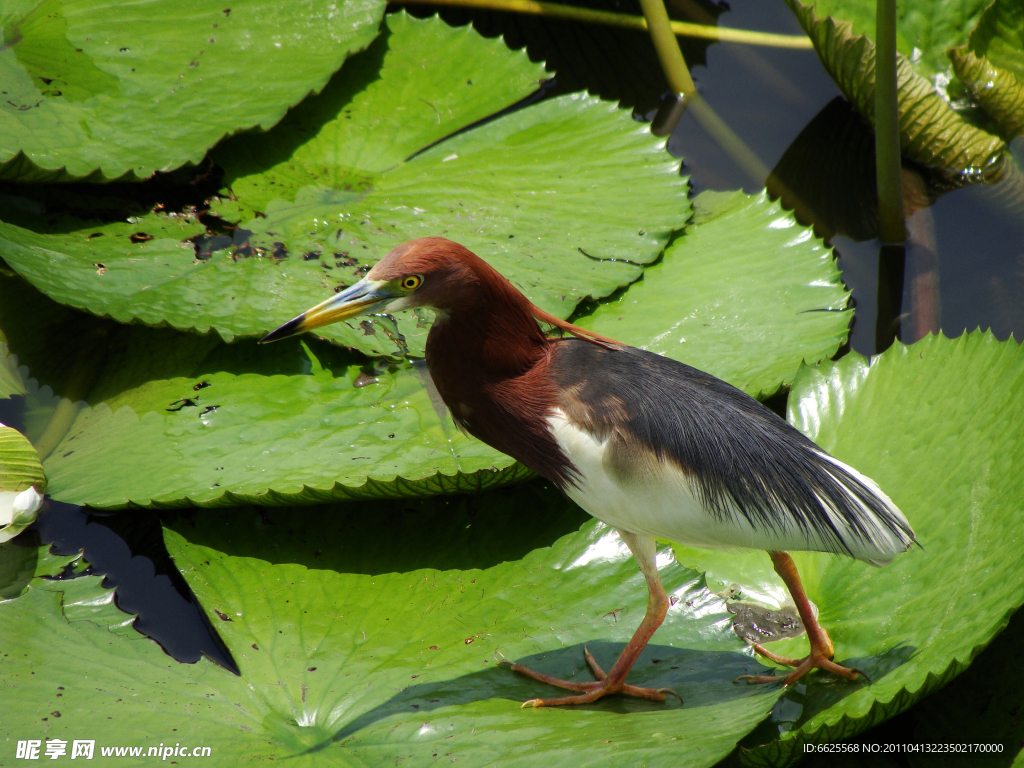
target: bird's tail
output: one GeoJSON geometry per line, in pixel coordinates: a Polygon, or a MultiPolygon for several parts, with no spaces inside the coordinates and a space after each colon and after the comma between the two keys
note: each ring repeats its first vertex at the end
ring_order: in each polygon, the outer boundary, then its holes
{"type": "Polygon", "coordinates": [[[857,509],[854,515],[847,514],[841,523],[833,514],[833,505],[822,499],[827,512],[833,517],[851,556],[878,566],[888,565],[895,556],[908,550],[917,542],[913,531],[906,517],[874,481],[848,465],[823,452],[820,456],[830,464],[828,471],[841,488],[848,502],[852,502],[857,509]]]}

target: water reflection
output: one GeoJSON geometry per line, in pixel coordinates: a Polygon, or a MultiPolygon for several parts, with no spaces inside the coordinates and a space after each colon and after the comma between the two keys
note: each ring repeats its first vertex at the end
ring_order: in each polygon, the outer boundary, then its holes
{"type": "MultiPolygon", "coordinates": [[[[685,115],[668,142],[669,152],[682,159],[695,193],[709,189],[758,191],[763,185],[836,248],[845,283],[853,290],[856,313],[850,344],[858,353],[873,354],[898,335],[906,343],[939,329],[951,338],[976,328],[991,329],[999,339],[1024,337],[1024,175],[1010,162],[1001,179],[989,185],[933,173],[904,162],[904,197],[911,237],[900,269],[899,253],[882,253],[875,238],[877,226],[873,133],[866,123],[841,96],[812,51],[796,51],[719,43],[707,49],[707,66],[694,66],[694,77],[705,100],[772,172],[765,178],[754,178],[731,159],[692,115],[685,115]],[[879,290],[883,299],[882,324],[877,327],[879,290]],[[879,263],[890,276],[879,284],[879,263]]],[[[730,26],[796,34],[794,17],[780,4],[735,0],[722,20],[730,26]]],[[[1011,145],[1019,161],[1024,154],[1024,138],[1011,145]]]]}

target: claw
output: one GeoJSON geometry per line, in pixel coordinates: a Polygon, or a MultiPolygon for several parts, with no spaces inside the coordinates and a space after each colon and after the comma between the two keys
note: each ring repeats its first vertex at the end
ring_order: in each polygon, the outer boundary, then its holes
{"type": "Polygon", "coordinates": [[[675,691],[669,688],[660,688],[655,690],[659,693],[666,695],[671,695],[676,697],[682,705],[684,703],[682,697],[675,691]]]}

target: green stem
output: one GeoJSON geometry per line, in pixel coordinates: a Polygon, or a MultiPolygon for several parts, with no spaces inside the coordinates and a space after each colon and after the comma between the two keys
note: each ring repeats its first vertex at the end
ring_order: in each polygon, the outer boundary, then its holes
{"type": "Polygon", "coordinates": [[[906,238],[903,205],[898,107],[896,52],[896,0],[877,0],[876,13],[875,82],[875,129],[877,182],[879,213],[879,236],[883,243],[903,243],[906,238]]]}
{"type": "MultiPolygon", "coordinates": [[[[648,27],[644,17],[595,10],[536,0],[398,0],[402,5],[421,4],[440,6],[450,6],[519,13],[646,31],[648,27]]],[[[801,35],[786,35],[734,29],[672,20],[669,25],[675,35],[722,41],[784,48],[809,49],[813,47],[809,38],[801,35]]]]}
{"type": "Polygon", "coordinates": [[[696,90],[669,19],[663,0],[639,0],[658,57],[671,90],[680,97],[691,98],[696,95],[696,90]]]}

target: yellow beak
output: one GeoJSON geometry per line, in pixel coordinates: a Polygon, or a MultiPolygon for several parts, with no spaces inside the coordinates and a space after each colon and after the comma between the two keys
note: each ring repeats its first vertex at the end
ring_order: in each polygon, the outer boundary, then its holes
{"type": "Polygon", "coordinates": [[[340,292],[282,325],[259,341],[267,343],[294,336],[319,327],[362,314],[371,314],[382,309],[386,303],[395,297],[385,289],[385,281],[371,281],[364,278],[354,285],[340,292]]]}

